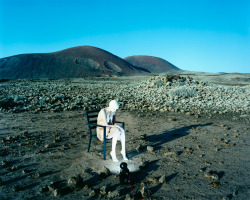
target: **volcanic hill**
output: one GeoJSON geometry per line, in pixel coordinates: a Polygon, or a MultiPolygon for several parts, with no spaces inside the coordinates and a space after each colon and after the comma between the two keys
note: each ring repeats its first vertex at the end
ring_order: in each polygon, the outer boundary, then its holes
{"type": "Polygon", "coordinates": [[[72,78],[104,76],[112,76],[133,75],[137,75],[143,73],[143,69],[141,70],[122,59],[102,49],[90,46],[79,46],[52,53],[46,53],[24,54],[17,55],[0,59],[0,79],[12,79],[35,78],[52,78],[56,79],[61,78],[72,78]]]}
{"type": "Polygon", "coordinates": [[[136,67],[145,69],[150,72],[153,73],[157,73],[155,74],[162,73],[174,73],[180,71],[180,69],[175,66],[167,61],[161,58],[150,56],[142,56],[139,55],[135,56],[130,56],[123,59],[125,60],[136,67]]]}

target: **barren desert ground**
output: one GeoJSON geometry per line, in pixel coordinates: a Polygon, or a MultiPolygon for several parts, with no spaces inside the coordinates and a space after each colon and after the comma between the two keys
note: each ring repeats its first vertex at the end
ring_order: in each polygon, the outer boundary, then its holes
{"type": "MultiPolygon", "coordinates": [[[[171,75],[128,77],[95,78],[52,80],[45,79],[37,80],[14,80],[0,83],[0,163],[0,199],[142,199],[240,199],[244,200],[249,199],[250,193],[250,125],[250,74],[220,74],[186,73],[181,75],[171,75]],[[102,143],[96,139],[92,140],[90,152],[86,152],[88,143],[88,130],[86,124],[85,109],[99,109],[106,106],[111,99],[117,99],[121,105],[117,115],[117,120],[125,122],[126,144],[131,183],[127,185],[120,184],[119,177],[119,168],[122,158],[118,155],[119,163],[114,163],[109,156],[111,148],[111,141],[107,141],[107,159],[102,161],[102,143]]],[[[119,141],[117,147],[117,156],[120,149],[119,141]]]]}

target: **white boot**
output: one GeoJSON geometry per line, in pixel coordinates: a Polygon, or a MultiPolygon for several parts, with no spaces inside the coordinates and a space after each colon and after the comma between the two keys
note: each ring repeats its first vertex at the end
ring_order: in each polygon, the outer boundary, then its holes
{"type": "Polygon", "coordinates": [[[121,155],[123,158],[123,160],[127,161],[128,159],[126,156],[126,152],[125,151],[121,151],[121,155]]]}
{"type": "Polygon", "coordinates": [[[113,161],[116,162],[118,162],[118,160],[116,156],[116,149],[117,139],[117,135],[116,133],[112,139],[112,151],[110,153],[111,156],[113,161]]]}
{"type": "Polygon", "coordinates": [[[115,162],[119,162],[117,158],[116,159],[116,154],[111,151],[110,154],[111,156],[113,161],[115,162]]]}

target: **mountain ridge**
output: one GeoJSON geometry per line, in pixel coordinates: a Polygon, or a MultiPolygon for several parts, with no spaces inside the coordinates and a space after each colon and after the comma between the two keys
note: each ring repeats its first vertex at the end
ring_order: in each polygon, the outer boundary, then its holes
{"type": "Polygon", "coordinates": [[[22,79],[31,78],[29,79],[38,78],[50,78],[54,79],[67,78],[96,77],[126,76],[135,75],[141,75],[147,73],[151,73],[151,70],[142,66],[136,66],[117,56],[107,51],[97,47],[89,46],[77,46],[54,52],[50,53],[38,53],[22,54],[11,56],[4,58],[0,59],[0,79],[22,79]]]}
{"type": "Polygon", "coordinates": [[[155,74],[162,73],[167,73],[171,72],[174,73],[180,71],[180,69],[174,65],[167,61],[161,58],[152,56],[142,55],[135,55],[133,56],[129,56],[124,58],[124,60],[137,67],[143,68],[151,72],[152,73],[157,73],[155,74]]]}

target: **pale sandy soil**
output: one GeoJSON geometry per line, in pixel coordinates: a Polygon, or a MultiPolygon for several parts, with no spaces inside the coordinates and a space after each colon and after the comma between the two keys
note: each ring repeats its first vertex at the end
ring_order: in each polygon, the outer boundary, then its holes
{"type": "MultiPolygon", "coordinates": [[[[85,124],[84,111],[68,111],[55,113],[47,112],[35,114],[31,113],[0,113],[0,144],[1,150],[0,165],[0,199],[107,199],[108,192],[114,193],[118,192],[120,196],[113,199],[123,199],[131,197],[137,199],[248,199],[250,195],[250,154],[249,119],[231,115],[216,115],[209,118],[205,116],[197,118],[179,113],[149,113],[129,112],[120,110],[116,117],[126,123],[127,154],[130,159],[128,165],[131,172],[131,186],[120,184],[118,175],[114,173],[107,176],[101,176],[98,172],[106,165],[112,172],[119,171],[119,165],[111,161],[109,154],[111,147],[111,141],[107,145],[107,161],[102,161],[102,145],[97,139],[93,139],[90,153],[86,152],[88,141],[87,128],[85,124]],[[69,188],[67,184],[68,178],[80,175],[82,183],[76,188],[69,188]],[[143,184],[152,193],[147,197],[141,198],[140,193],[143,184]],[[54,189],[58,189],[59,196],[55,197],[53,193],[47,189],[52,181],[56,185],[54,189]],[[166,183],[159,183],[159,177],[166,175],[166,183]],[[101,194],[99,189],[106,185],[106,194],[101,194]],[[153,152],[147,152],[147,146],[154,147],[153,152]],[[205,175],[209,171],[217,177],[205,175]],[[90,196],[91,190],[95,190],[95,196],[90,196]],[[141,144],[140,150],[135,149],[141,144]],[[147,165],[138,170],[143,164],[147,165]],[[145,139],[141,136],[146,133],[145,139]]],[[[118,142],[117,153],[121,147],[118,142]]]]}

